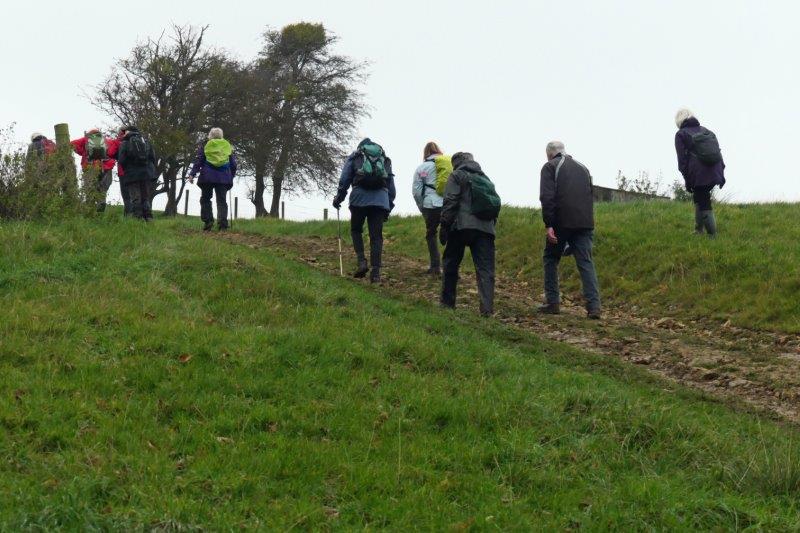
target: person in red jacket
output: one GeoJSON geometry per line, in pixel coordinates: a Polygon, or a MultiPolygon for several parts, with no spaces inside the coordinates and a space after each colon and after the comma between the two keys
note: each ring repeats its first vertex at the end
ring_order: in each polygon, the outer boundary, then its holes
{"type": "Polygon", "coordinates": [[[96,198],[98,212],[104,211],[106,206],[106,196],[112,182],[112,172],[116,163],[115,159],[119,144],[116,140],[110,139],[103,136],[99,129],[93,128],[86,132],[82,138],[71,141],[74,152],[81,156],[82,177],[85,193],[96,198]]]}

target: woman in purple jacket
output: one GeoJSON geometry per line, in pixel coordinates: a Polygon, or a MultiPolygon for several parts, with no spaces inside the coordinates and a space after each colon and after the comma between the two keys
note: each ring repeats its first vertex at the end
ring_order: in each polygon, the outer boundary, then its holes
{"type": "Polygon", "coordinates": [[[676,125],[679,129],[675,137],[675,144],[679,169],[684,178],[687,192],[692,193],[695,206],[695,232],[702,235],[705,230],[712,239],[716,234],[717,228],[711,200],[712,189],[716,186],[723,187],[726,182],[724,175],[725,166],[717,139],[713,132],[702,126],[690,110],[684,108],[678,111],[675,118],[676,125]]]}
{"type": "Polygon", "coordinates": [[[237,169],[237,162],[230,143],[223,138],[223,129],[215,127],[208,132],[208,141],[199,147],[198,153],[190,172],[190,183],[199,174],[198,186],[201,190],[200,204],[201,208],[201,219],[204,223],[204,231],[209,231],[213,228],[214,220],[211,202],[212,196],[216,196],[218,227],[220,231],[228,230],[228,205],[226,199],[227,191],[231,189],[237,169]]]}

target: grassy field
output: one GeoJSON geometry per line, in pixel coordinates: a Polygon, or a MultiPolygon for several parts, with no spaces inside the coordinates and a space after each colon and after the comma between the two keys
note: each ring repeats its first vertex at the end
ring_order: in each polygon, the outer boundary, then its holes
{"type": "MultiPolygon", "coordinates": [[[[610,529],[797,530],[800,526],[800,433],[668,385],[613,360],[589,356],[464,312],[448,313],[426,304],[386,299],[379,293],[264,252],[185,230],[196,223],[163,220],[147,226],[111,215],[100,221],[72,220],[56,226],[16,223],[0,227],[0,530],[101,529],[352,529],[610,529]]],[[[503,219],[504,247],[517,234],[518,250],[538,246],[530,212],[518,210],[503,219]]],[[[393,245],[410,247],[419,231],[412,219],[390,224],[393,245]]],[[[676,237],[670,246],[721,251],[732,235],[724,234],[715,244],[676,237]]],[[[502,268],[535,275],[533,255],[516,258],[505,253],[502,268]]],[[[608,258],[621,237],[609,229],[601,230],[599,248],[608,258]]],[[[724,209],[719,218],[733,230],[736,210],[724,209]]],[[[677,232],[679,212],[659,207],[677,232]]],[[[257,222],[264,231],[288,230],[284,223],[257,222]]],[[[317,231],[321,226],[307,225],[294,231],[317,231]]],[[[609,222],[613,214],[601,209],[600,219],[609,222]]]]}
{"type": "MultiPolygon", "coordinates": [[[[691,204],[667,202],[623,204],[597,204],[596,209],[597,228],[595,243],[595,257],[605,304],[628,309],[650,316],[709,319],[721,323],[728,321],[737,326],[788,333],[800,333],[800,245],[800,204],[742,205],[718,205],[716,209],[720,233],[715,241],[693,235],[693,213],[691,204]]],[[[501,275],[528,280],[538,296],[542,293],[541,250],[543,246],[543,226],[538,210],[505,207],[498,224],[497,251],[498,271],[501,275]]],[[[388,245],[396,252],[421,259],[428,256],[424,241],[424,224],[419,217],[391,218],[385,232],[388,245]]],[[[335,223],[278,224],[244,220],[239,228],[258,233],[336,234],[335,223]]],[[[580,295],[580,286],[573,260],[567,259],[562,270],[564,292],[576,297],[580,295]]]]}

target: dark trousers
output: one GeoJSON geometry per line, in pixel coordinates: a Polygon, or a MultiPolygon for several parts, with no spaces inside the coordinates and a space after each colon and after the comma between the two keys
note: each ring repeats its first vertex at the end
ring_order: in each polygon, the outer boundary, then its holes
{"type": "Polygon", "coordinates": [[[566,245],[568,244],[575,258],[580,275],[587,309],[594,311],[599,311],[601,306],[598,281],[592,257],[593,239],[593,230],[580,230],[556,229],[557,245],[546,241],[543,257],[545,294],[547,303],[554,304],[560,304],[560,296],[558,266],[566,245]]]}
{"type": "Polygon", "coordinates": [[[124,215],[127,216],[132,213],[129,192],[127,185],[123,183],[121,178],[119,183],[120,187],[120,192],[123,203],[124,211],[124,215]]]}
{"type": "Polygon", "coordinates": [[[154,185],[154,182],[150,180],[131,182],[126,185],[128,192],[131,208],[131,213],[134,217],[147,220],[152,220],[152,208],[151,203],[154,185]]]}
{"type": "Polygon", "coordinates": [[[699,210],[704,211],[708,211],[712,210],[711,192],[714,186],[705,186],[703,187],[695,187],[693,190],[693,201],[699,210]]]}
{"type": "Polygon", "coordinates": [[[381,266],[383,239],[382,233],[383,225],[386,215],[386,211],[382,208],[373,206],[367,207],[359,207],[351,206],[351,236],[355,252],[360,262],[365,260],[365,253],[363,237],[363,229],[365,221],[367,222],[370,241],[370,267],[379,269],[381,266]]]}
{"type": "Polygon", "coordinates": [[[476,272],[481,314],[488,315],[493,313],[494,290],[495,284],[495,237],[487,233],[471,229],[451,231],[443,254],[443,284],[441,298],[442,305],[449,307],[455,307],[460,265],[463,259],[466,247],[470,248],[471,253],[476,272]]]}
{"type": "Polygon", "coordinates": [[[426,227],[426,240],[429,252],[430,260],[430,268],[435,269],[440,268],[440,256],[438,244],[437,231],[440,224],[442,208],[423,208],[422,213],[426,227]]]}
{"type": "Polygon", "coordinates": [[[230,188],[224,184],[203,183],[199,185],[201,192],[200,202],[201,212],[201,220],[207,224],[213,224],[214,219],[211,200],[212,196],[216,196],[217,214],[219,222],[219,227],[224,229],[228,227],[228,205],[226,199],[227,192],[230,188]]]}

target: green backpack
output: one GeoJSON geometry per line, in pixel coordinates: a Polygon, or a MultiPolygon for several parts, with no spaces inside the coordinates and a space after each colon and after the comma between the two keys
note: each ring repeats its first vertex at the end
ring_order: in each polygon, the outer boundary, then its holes
{"type": "Polygon", "coordinates": [[[380,145],[373,143],[368,143],[360,146],[354,160],[355,176],[353,184],[361,188],[375,190],[387,187],[389,175],[386,166],[386,156],[384,150],[380,145]]]}
{"type": "Polygon", "coordinates": [[[501,207],[501,200],[495,189],[494,183],[485,175],[477,173],[471,173],[468,175],[471,191],[471,214],[482,220],[496,220],[499,215],[501,207]]]}
{"type": "Polygon", "coordinates": [[[102,134],[98,132],[87,135],[86,151],[87,159],[89,161],[102,161],[108,158],[105,140],[102,134]]]}
{"type": "Polygon", "coordinates": [[[436,175],[435,189],[438,195],[443,197],[447,181],[450,175],[453,171],[452,161],[450,156],[440,155],[434,159],[436,175]]]}

